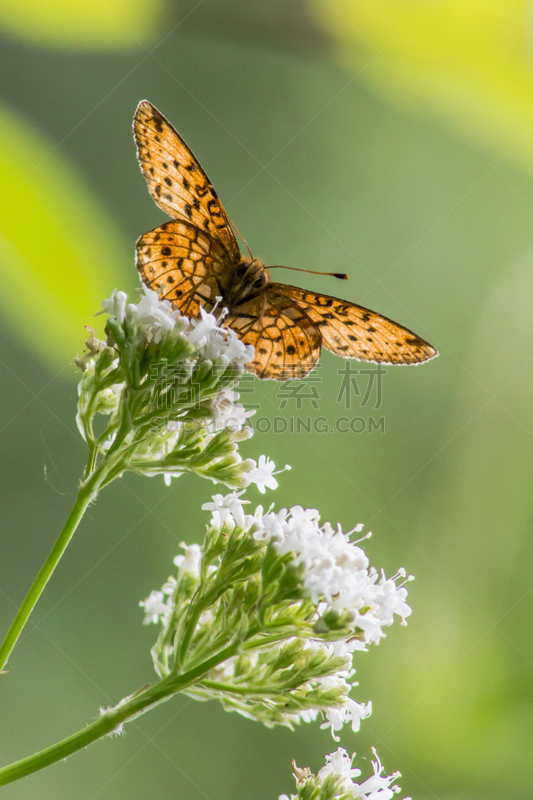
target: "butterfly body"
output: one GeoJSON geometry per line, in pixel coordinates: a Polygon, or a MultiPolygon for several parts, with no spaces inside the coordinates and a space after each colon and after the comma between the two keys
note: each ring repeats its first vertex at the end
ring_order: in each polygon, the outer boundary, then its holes
{"type": "Polygon", "coordinates": [[[139,161],[154,201],[173,219],[140,237],[137,243],[137,265],[142,281],[191,317],[200,317],[200,306],[210,312],[215,306],[228,309],[223,323],[232,328],[242,340],[255,346],[255,358],[247,367],[260,377],[281,380],[305,377],[315,365],[323,347],[340,356],[381,363],[402,364],[422,363],[436,356],[438,352],[421,337],[382,315],[348,301],[271,281],[269,269],[260,260],[242,256],[228,217],[209,180],[189,148],[170,124],[149,102],[143,101],[137,109],[134,126],[139,161]]]}
{"type": "Polygon", "coordinates": [[[225,298],[227,308],[230,314],[240,306],[249,301],[262,294],[269,280],[269,274],[265,267],[264,263],[257,259],[243,258],[236,267],[232,275],[232,280],[229,289],[225,298]]]}

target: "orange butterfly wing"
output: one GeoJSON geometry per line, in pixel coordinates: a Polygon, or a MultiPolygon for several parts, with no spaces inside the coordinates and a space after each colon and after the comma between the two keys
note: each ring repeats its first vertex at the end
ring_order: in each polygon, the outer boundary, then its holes
{"type": "Polygon", "coordinates": [[[370,310],[345,300],[312,292],[290,285],[271,283],[269,287],[271,292],[278,296],[292,299],[320,332],[323,346],[335,354],[344,357],[379,363],[402,364],[417,364],[431,359],[438,355],[438,351],[415,333],[391,320],[370,310]]]}
{"type": "Polygon", "coordinates": [[[320,355],[321,337],[317,328],[297,303],[290,299],[270,290],[274,284],[268,284],[263,292],[254,298],[240,304],[223,322],[235,331],[241,340],[255,347],[254,361],[247,365],[247,370],[253,372],[259,377],[282,381],[294,378],[303,378],[313,369],[320,355]]]}
{"type": "Polygon", "coordinates": [[[199,307],[203,306],[209,311],[214,307],[217,297],[224,296],[233,267],[223,246],[193,225],[178,220],[168,222],[141,236],[136,244],[137,258],[136,265],[143,283],[158,293],[162,299],[169,300],[189,317],[200,317],[199,307]]]}
{"type": "Polygon", "coordinates": [[[134,134],[137,147],[137,155],[151,195],[157,204],[168,216],[194,225],[222,244],[232,262],[236,264],[240,261],[240,251],[225,211],[210,181],[188,146],[166,119],[152,104],[145,100],[140,103],[134,117],[134,134]]]}

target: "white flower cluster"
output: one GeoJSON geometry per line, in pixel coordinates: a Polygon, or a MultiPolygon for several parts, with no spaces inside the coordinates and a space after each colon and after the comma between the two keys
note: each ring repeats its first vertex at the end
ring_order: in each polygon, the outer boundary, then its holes
{"type": "MultiPolygon", "coordinates": [[[[189,319],[147,287],[143,286],[139,302],[130,304],[127,293],[114,290],[110,297],[103,301],[102,306],[115,333],[115,344],[121,353],[116,337],[123,334],[125,342],[131,342],[125,352],[135,352],[139,342],[151,347],[154,354],[150,371],[160,393],[154,402],[161,403],[161,414],[154,415],[152,433],[137,450],[130,466],[146,475],[163,474],[166,483],[183,474],[182,465],[159,467],[160,463],[174,453],[185,435],[198,431],[203,449],[208,446],[217,433],[229,432],[232,467],[240,485],[258,484],[260,491],[278,486],[273,474],[273,464],[264,459],[258,465],[252,458],[243,462],[235,446],[231,452],[231,446],[250,437],[254,430],[246,423],[254,411],[246,411],[239,401],[239,394],[224,376],[230,366],[237,376],[254,357],[254,348],[242,342],[232,329],[220,327],[214,315],[200,309],[201,319],[189,319]],[[171,413],[166,410],[183,379],[191,398],[202,396],[197,406],[203,411],[201,418],[195,410],[190,414],[191,402],[171,413]],[[186,347],[177,365],[168,360],[173,347],[181,341],[186,347]]],[[[93,384],[97,357],[106,344],[87,341],[92,358],[85,357],[79,361],[85,374],[80,384],[80,410],[78,416],[78,427],[86,440],[92,433],[91,421],[86,416],[96,412],[111,415],[118,413],[125,382],[119,381],[100,391],[95,402],[82,396],[93,384]]],[[[105,454],[113,444],[118,426],[111,424],[109,437],[99,442],[100,451],[105,454]]],[[[109,370],[118,370],[121,359],[117,358],[109,365],[109,370]]],[[[228,457],[227,446],[218,461],[228,457]]],[[[216,452],[212,463],[217,464],[216,452]]]]}
{"type": "MultiPolygon", "coordinates": [[[[361,720],[369,717],[372,711],[371,703],[365,704],[358,703],[349,696],[350,689],[358,684],[346,682],[354,673],[352,666],[352,646],[346,642],[340,641],[330,645],[314,640],[305,640],[304,647],[308,650],[321,650],[326,656],[345,657],[345,670],[339,670],[336,674],[310,681],[301,688],[302,694],[312,691],[336,691],[337,696],[343,696],[343,706],[321,709],[327,721],[322,724],[320,728],[330,728],[335,739],[335,732],[341,730],[345,724],[350,724],[354,732],[359,731],[361,720]]],[[[184,553],[177,556],[173,561],[178,568],[178,577],[170,576],[159,592],[155,590],[139,604],[145,611],[143,625],[161,622],[164,627],[171,618],[175,606],[172,597],[181,578],[187,574],[195,578],[200,577],[201,547],[197,544],[187,545],[181,542],[184,553]]],[[[235,676],[236,658],[229,658],[211,672],[210,677],[223,684],[232,682],[235,676]]],[[[296,724],[315,721],[319,713],[318,709],[304,709],[296,713],[286,713],[286,723],[290,728],[296,724]]],[[[258,667],[259,655],[256,651],[247,655],[247,666],[250,671],[258,667]]],[[[211,625],[210,611],[206,611],[199,620],[200,625],[211,625]]],[[[221,524],[229,521],[227,513],[215,511],[221,524]]],[[[240,713],[247,717],[246,711],[236,708],[240,713]]],[[[240,658],[240,670],[242,671],[242,658],[240,658]]]]}
{"type": "MultiPolygon", "coordinates": [[[[326,756],[326,765],[320,769],[316,777],[307,769],[294,768],[295,775],[298,785],[304,787],[310,780],[318,787],[322,786],[327,778],[334,780],[336,785],[335,795],[328,796],[328,800],[341,797],[345,800],[349,798],[356,800],[389,800],[401,790],[399,786],[391,784],[401,775],[398,771],[389,776],[383,775],[383,767],[375,750],[372,750],[376,760],[372,761],[373,775],[361,783],[356,783],[353,778],[359,778],[362,772],[359,768],[352,768],[352,762],[355,754],[350,757],[342,747],[333,753],[326,756]]],[[[279,800],[298,800],[300,795],[281,795],[279,800]]],[[[305,796],[310,796],[308,792],[305,796]]]]}
{"type": "Polygon", "coordinates": [[[246,530],[253,529],[254,539],[272,542],[280,554],[291,553],[294,566],[303,567],[303,582],[311,600],[320,606],[320,612],[326,607],[338,612],[350,612],[356,626],[362,630],[361,640],[354,640],[346,647],[352,649],[365,649],[366,644],[379,642],[385,634],[383,629],[391,625],[397,614],[404,624],[412,609],[406,602],[407,592],[403,582],[410,579],[401,568],[397,574],[387,579],[384,572],[369,566],[369,559],[358,544],[350,541],[350,533],[344,533],[339,525],[336,530],[327,522],[319,526],[320,515],[316,509],[304,509],[300,506],[265,513],[260,505],[254,515],[245,515],[239,493],[232,492],[224,497],[220,495],[213,496],[213,503],[204,504],[202,508],[213,512],[212,523],[217,526],[224,522],[233,522],[246,530]]]}
{"type": "Polygon", "coordinates": [[[138,303],[128,303],[128,295],[122,291],[114,290],[110,297],[102,301],[102,307],[107,314],[114,317],[122,325],[125,321],[136,323],[144,330],[147,342],[159,342],[165,334],[172,330],[182,333],[190,343],[196,345],[202,356],[222,368],[231,364],[242,368],[254,358],[254,348],[242,342],[232,329],[219,327],[217,319],[200,307],[201,318],[197,320],[190,320],[185,316],[168,301],[160,299],[157,293],[143,285],[142,294],[138,303]]]}
{"type": "MultiPolygon", "coordinates": [[[[260,505],[253,514],[245,514],[242,492],[232,492],[226,495],[217,494],[202,508],[212,513],[211,526],[220,530],[224,525],[235,526],[259,542],[271,543],[280,555],[289,555],[298,572],[303,590],[302,601],[307,597],[316,607],[315,617],[310,622],[310,629],[303,638],[288,638],[283,641],[286,646],[293,644],[306,651],[315,651],[321,663],[336,663],[334,673],[320,676],[315,675],[297,690],[303,701],[300,709],[295,707],[285,712],[284,723],[290,726],[316,719],[320,711],[325,718],[321,728],[330,728],[333,736],[348,723],[357,732],[362,720],[372,713],[371,703],[359,703],[350,697],[350,691],[354,687],[352,662],[354,650],[367,650],[367,644],[378,643],[385,634],[383,629],[392,624],[395,614],[403,620],[412,612],[406,601],[407,591],[403,585],[397,585],[398,579],[406,577],[404,571],[389,579],[372,568],[364,551],[339,529],[335,530],[327,523],[320,527],[318,511],[297,506],[289,510],[263,512],[260,505]],[[352,617],[351,630],[358,628],[358,636],[342,634],[335,641],[325,640],[313,632],[313,627],[328,611],[352,617]],[[305,697],[318,696],[332,698],[311,708],[305,697]]],[[[160,621],[164,626],[173,617],[175,591],[185,573],[199,580],[202,551],[198,545],[187,546],[182,543],[185,553],[174,560],[179,569],[177,578],[170,578],[160,591],[155,591],[141,603],[145,611],[145,624],[160,621]]],[[[263,644],[259,651],[226,659],[211,672],[210,679],[222,685],[234,684],[238,664],[239,675],[248,674],[263,675],[275,657],[263,644]]],[[[262,455],[257,466],[248,473],[263,490],[266,484],[275,489],[274,464],[262,455]]],[[[199,625],[210,625],[210,620],[204,616],[199,625]]],[[[247,716],[246,708],[235,705],[236,709],[247,716]]],[[[216,571],[217,567],[213,565],[208,569],[216,571]]]]}
{"type": "MultiPolygon", "coordinates": [[[[405,578],[405,570],[400,570],[390,579],[369,565],[369,560],[364,551],[345,534],[339,526],[336,531],[329,523],[319,526],[320,515],[316,509],[304,509],[300,506],[265,513],[260,505],[253,515],[245,514],[239,493],[233,492],[225,496],[215,495],[212,503],[203,504],[202,509],[212,511],[212,524],[218,527],[225,523],[235,524],[246,530],[252,530],[255,540],[271,541],[280,554],[290,553],[294,566],[303,568],[303,583],[311,599],[317,606],[317,618],[329,608],[335,611],[351,613],[354,623],[362,632],[361,637],[335,641],[334,645],[308,639],[306,645],[345,659],[345,668],[330,676],[313,681],[308,685],[308,689],[333,690],[345,699],[342,705],[322,710],[326,718],[321,728],[331,728],[332,736],[346,724],[350,724],[354,732],[359,730],[361,721],[372,713],[371,703],[358,703],[349,696],[350,689],[357,684],[347,682],[353,676],[352,657],[354,650],[366,650],[366,644],[378,643],[385,634],[383,628],[392,625],[395,614],[399,615],[403,623],[412,610],[406,603],[407,589],[402,585],[397,585],[396,580],[405,578]]],[[[315,720],[319,711],[305,710],[297,714],[288,715],[288,723],[315,720]]],[[[219,677],[222,681],[231,678],[232,663],[228,661],[223,667],[229,674],[219,677]]]]}

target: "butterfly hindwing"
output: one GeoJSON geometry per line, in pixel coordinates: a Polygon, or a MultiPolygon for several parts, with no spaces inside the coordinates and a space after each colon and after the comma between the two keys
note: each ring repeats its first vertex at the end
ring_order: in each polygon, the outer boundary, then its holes
{"type": "Polygon", "coordinates": [[[149,101],[142,101],[137,108],[134,120],[134,133],[139,161],[151,195],[159,207],[173,219],[179,219],[194,225],[222,244],[233,262],[238,263],[240,256],[239,248],[225,211],[210,181],[188,146],[162,114],[149,101]]]}
{"type": "Polygon", "coordinates": [[[303,378],[312,370],[320,355],[321,335],[309,318],[293,300],[270,291],[268,285],[264,292],[258,296],[239,305],[225,321],[245,343],[253,345],[255,349],[255,358],[246,368],[261,378],[268,378],[280,381],[296,378],[303,378]]]}
{"type": "Polygon", "coordinates": [[[186,315],[196,317],[200,316],[199,305],[209,310],[214,306],[217,297],[224,296],[231,273],[232,267],[225,250],[219,243],[191,224],[175,220],[168,222],[141,236],[136,245],[137,257],[137,267],[143,283],[158,293],[161,299],[169,300],[186,315]]]}
{"type": "Polygon", "coordinates": [[[271,283],[270,288],[272,292],[291,299],[295,302],[320,331],[323,346],[333,353],[344,357],[379,363],[402,364],[414,364],[426,361],[436,356],[437,352],[430,344],[416,334],[391,320],[370,310],[347,301],[288,285],[271,283]]]}

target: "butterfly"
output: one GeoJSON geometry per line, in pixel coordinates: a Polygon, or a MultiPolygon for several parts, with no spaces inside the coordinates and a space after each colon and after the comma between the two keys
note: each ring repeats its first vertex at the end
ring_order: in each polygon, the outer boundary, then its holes
{"type": "MultiPolygon", "coordinates": [[[[229,218],[210,181],[188,146],[166,119],[152,104],[145,100],[140,103],[134,117],[134,134],[139,162],[151,195],[159,207],[172,219],[141,236],[136,245],[137,267],[143,283],[192,318],[200,317],[200,308],[210,311],[217,307],[228,309],[223,324],[232,328],[243,342],[254,346],[255,356],[247,368],[261,378],[280,380],[305,377],[317,363],[322,347],[341,357],[388,364],[414,364],[426,361],[438,355],[437,350],[416,334],[384,316],[348,301],[272,281],[269,269],[258,259],[242,256],[229,218]]],[[[349,276],[336,273],[319,273],[344,278],[349,276]]]]}

